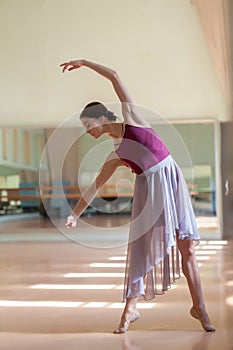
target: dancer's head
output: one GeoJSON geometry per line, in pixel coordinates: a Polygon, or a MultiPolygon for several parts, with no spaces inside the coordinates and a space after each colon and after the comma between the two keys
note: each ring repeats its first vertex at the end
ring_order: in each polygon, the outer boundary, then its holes
{"type": "Polygon", "coordinates": [[[96,138],[99,138],[104,132],[103,124],[107,124],[112,123],[116,121],[116,117],[113,112],[109,111],[102,103],[98,102],[92,102],[88,104],[87,104],[83,110],[80,115],[80,119],[87,132],[91,135],[96,138]]]}

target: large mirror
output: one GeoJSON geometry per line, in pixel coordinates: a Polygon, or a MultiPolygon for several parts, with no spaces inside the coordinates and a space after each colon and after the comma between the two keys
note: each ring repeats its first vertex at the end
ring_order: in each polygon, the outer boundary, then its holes
{"type": "MultiPolygon", "coordinates": [[[[104,138],[99,141],[93,140],[87,135],[83,135],[83,129],[79,126],[68,128],[63,128],[53,136],[54,129],[48,128],[0,128],[0,178],[1,198],[0,217],[11,214],[30,213],[36,213],[45,214],[40,198],[39,185],[47,189],[47,198],[46,203],[51,215],[64,216],[69,212],[69,206],[73,206],[77,198],[71,196],[72,189],[78,190],[79,186],[84,187],[88,185],[95,176],[102,158],[106,156],[111,146],[104,138]],[[65,187],[69,205],[64,205],[64,199],[60,199],[61,186],[65,187]],[[43,156],[43,162],[40,164],[46,141],[53,139],[43,156]],[[39,167],[43,169],[43,175],[39,184],[39,167]],[[96,149],[93,153],[88,153],[93,147],[96,149]],[[62,175],[58,175],[62,168],[62,175]]],[[[166,143],[175,159],[182,169],[188,185],[199,227],[204,238],[221,238],[221,211],[219,177],[220,168],[218,158],[218,124],[214,121],[209,120],[205,121],[175,121],[168,127],[167,123],[161,123],[152,124],[153,127],[166,143]]],[[[102,208],[102,213],[118,213],[117,206],[122,208],[121,214],[130,214],[130,207],[134,177],[128,169],[120,168],[102,191],[102,195],[108,198],[106,202],[106,210],[102,208]],[[116,201],[115,189],[116,185],[120,200],[116,201]],[[115,206],[114,210],[108,208],[115,206]]],[[[95,203],[97,207],[88,210],[92,214],[98,214],[98,203],[104,204],[99,198],[95,203]]]]}

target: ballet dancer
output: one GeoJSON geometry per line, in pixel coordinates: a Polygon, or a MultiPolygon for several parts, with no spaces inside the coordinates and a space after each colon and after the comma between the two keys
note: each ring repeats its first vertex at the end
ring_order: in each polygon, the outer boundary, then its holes
{"type": "Polygon", "coordinates": [[[200,239],[188,190],[182,172],[172,157],[169,150],[147,121],[141,116],[124,84],[116,71],[102,65],[83,59],[78,59],[61,64],[62,72],[71,71],[86,67],[110,81],[121,103],[124,122],[117,122],[116,116],[100,102],[89,103],[81,112],[80,119],[88,134],[97,139],[104,133],[114,139],[114,150],[110,153],[95,180],[82,195],[78,202],[66,220],[66,228],[75,227],[79,218],[95,197],[98,191],[107,181],[119,166],[127,166],[136,174],[127,254],[124,295],[125,306],[118,326],[114,333],[118,334],[126,332],[131,323],[137,320],[140,315],[136,308],[138,300],[142,298],[146,300],[151,299],[156,295],[164,293],[179,274],[179,257],[178,250],[181,254],[181,263],[183,273],[186,277],[193,305],[190,310],[191,316],[200,321],[204,330],[211,333],[216,329],[210,322],[204,302],[199,271],[195,255],[195,245],[200,239]]]}

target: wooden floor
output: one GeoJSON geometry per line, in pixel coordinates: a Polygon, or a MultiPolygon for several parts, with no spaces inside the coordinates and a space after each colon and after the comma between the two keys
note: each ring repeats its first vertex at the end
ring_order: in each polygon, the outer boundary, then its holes
{"type": "Polygon", "coordinates": [[[168,350],[182,349],[187,350],[233,350],[233,241],[218,241],[203,240],[196,250],[199,263],[206,304],[213,323],[218,330],[214,333],[205,333],[198,322],[189,316],[190,300],[185,278],[179,279],[171,290],[151,301],[139,303],[140,319],[132,325],[126,335],[115,335],[111,332],[117,325],[123,308],[122,297],[122,288],[124,272],[124,263],[127,238],[127,218],[119,218],[112,222],[102,218],[89,218],[79,228],[79,234],[70,232],[70,237],[65,235],[47,220],[35,218],[1,223],[0,236],[0,267],[1,271],[0,288],[0,350],[37,350],[41,349],[72,350],[100,349],[145,350],[149,349],[168,350]]]}

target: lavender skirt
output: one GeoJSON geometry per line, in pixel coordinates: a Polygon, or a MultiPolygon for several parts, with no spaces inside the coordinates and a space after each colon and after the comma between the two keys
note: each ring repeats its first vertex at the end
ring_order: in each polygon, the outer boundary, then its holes
{"type": "Polygon", "coordinates": [[[130,297],[142,297],[146,300],[154,298],[155,295],[164,293],[180,274],[180,268],[179,253],[176,244],[176,234],[180,240],[186,240],[199,241],[200,237],[198,232],[194,213],[191,200],[185,180],[181,171],[170,155],[161,162],[136,177],[132,213],[132,219],[130,227],[124,290],[124,301],[130,297]]]}

